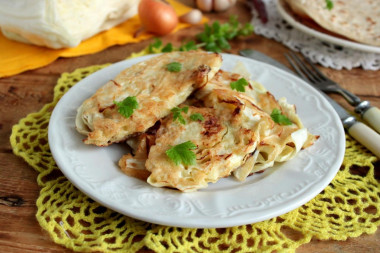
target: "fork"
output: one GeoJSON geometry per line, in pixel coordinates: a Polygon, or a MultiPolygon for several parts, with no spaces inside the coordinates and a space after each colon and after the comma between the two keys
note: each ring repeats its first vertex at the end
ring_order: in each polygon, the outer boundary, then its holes
{"type": "Polygon", "coordinates": [[[363,101],[358,97],[347,90],[343,88],[338,84],[324,75],[307,57],[304,62],[301,58],[291,51],[290,53],[284,55],[294,69],[295,69],[299,76],[310,83],[316,88],[326,93],[337,93],[343,96],[348,102],[350,104],[355,107],[354,111],[359,114],[360,114],[363,119],[369,123],[376,131],[380,133],[380,109],[376,107],[371,106],[369,101],[363,101]]]}

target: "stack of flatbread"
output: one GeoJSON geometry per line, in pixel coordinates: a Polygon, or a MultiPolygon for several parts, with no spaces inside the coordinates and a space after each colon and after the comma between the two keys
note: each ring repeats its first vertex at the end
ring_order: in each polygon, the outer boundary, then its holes
{"type": "Polygon", "coordinates": [[[115,79],[110,81],[84,102],[78,110],[76,121],[77,130],[86,136],[83,143],[104,146],[125,141],[132,149],[132,153],[124,155],[119,162],[120,169],[128,175],[144,180],[153,186],[176,188],[186,193],[207,187],[208,183],[214,183],[221,178],[232,175],[241,181],[251,174],[273,166],[275,162],[284,162],[294,157],[301,149],[312,145],[317,138],[305,129],[296,113],[295,106],[287,103],[285,97],[278,100],[260,84],[249,80],[244,91],[231,89],[231,83],[242,79],[247,80],[242,75],[221,70],[222,59],[219,54],[196,51],[190,52],[176,52],[163,54],[125,69],[115,79]],[[168,157],[167,151],[171,148],[190,141],[194,146],[195,162],[191,164],[176,163],[168,157]],[[138,105],[129,118],[120,114],[115,103],[131,96],[136,98],[138,105]],[[272,120],[271,113],[277,109],[292,122],[287,125],[282,125],[272,120]],[[182,66],[179,71],[168,71],[167,66],[174,61],[182,66]],[[173,108],[177,108],[182,116],[182,123],[174,114],[173,108]],[[195,120],[192,115],[198,116],[195,120]]]}
{"type": "Polygon", "coordinates": [[[377,0],[330,0],[333,4],[331,9],[327,8],[326,0],[315,0],[311,1],[301,0],[280,0],[287,3],[293,13],[300,18],[307,25],[315,28],[317,27],[308,21],[312,20],[319,27],[331,33],[342,36],[351,40],[374,46],[380,46],[380,2],[377,0]]]}

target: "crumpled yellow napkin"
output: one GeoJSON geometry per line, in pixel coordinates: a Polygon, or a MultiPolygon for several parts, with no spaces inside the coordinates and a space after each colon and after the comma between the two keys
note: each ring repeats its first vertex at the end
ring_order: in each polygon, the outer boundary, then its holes
{"type": "MultiPolygon", "coordinates": [[[[117,26],[112,28],[107,31],[100,33],[84,41],[76,47],[63,49],[54,49],[21,43],[7,39],[0,32],[0,77],[15,75],[24,71],[38,68],[47,65],[55,60],[59,57],[74,57],[99,52],[111,46],[138,42],[150,38],[155,35],[144,32],[134,39],[134,33],[142,26],[137,15],[132,18],[117,26]]],[[[174,8],[179,17],[192,9],[174,0],[167,0],[174,8]]],[[[179,23],[174,31],[191,26],[189,24],[179,23]]],[[[207,22],[207,18],[203,18],[202,23],[207,22]]]]}

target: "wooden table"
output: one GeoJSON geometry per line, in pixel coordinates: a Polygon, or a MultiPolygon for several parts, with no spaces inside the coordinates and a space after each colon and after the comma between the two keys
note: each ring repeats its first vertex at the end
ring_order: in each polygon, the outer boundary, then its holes
{"type": "MultiPolygon", "coordinates": [[[[0,180],[0,252],[72,252],[54,243],[53,243],[46,232],[42,230],[35,218],[36,210],[35,202],[39,194],[39,188],[36,182],[37,173],[24,161],[13,154],[9,141],[12,126],[22,118],[30,113],[38,111],[53,98],[53,89],[57,80],[63,72],[70,72],[78,68],[97,64],[117,62],[126,58],[132,53],[145,48],[152,40],[139,43],[121,46],[115,46],[96,54],[73,58],[62,58],[45,67],[30,71],[6,78],[0,79],[0,180]],[[18,206],[7,206],[2,199],[10,196],[22,200],[22,204],[18,206]]],[[[339,71],[320,67],[323,72],[363,99],[369,100],[373,105],[380,107],[380,71],[365,71],[360,68],[339,71]]],[[[321,241],[315,240],[297,249],[297,253],[306,252],[377,252],[380,245],[380,229],[373,235],[363,235],[358,238],[351,238],[344,242],[332,241],[321,241]]],[[[237,54],[239,49],[250,48],[263,52],[288,65],[283,53],[289,50],[280,43],[255,35],[238,39],[232,42],[232,49],[226,52],[237,54]]],[[[210,20],[217,20],[226,21],[231,14],[239,14],[240,22],[248,22],[252,18],[247,6],[239,2],[236,7],[222,14],[209,14],[210,20]]],[[[186,29],[162,38],[164,42],[171,42],[177,45],[183,40],[203,30],[203,26],[199,26],[186,29]]],[[[337,96],[331,96],[347,109],[352,109],[343,99],[337,96]]],[[[379,161],[376,165],[379,171],[379,161]]]]}

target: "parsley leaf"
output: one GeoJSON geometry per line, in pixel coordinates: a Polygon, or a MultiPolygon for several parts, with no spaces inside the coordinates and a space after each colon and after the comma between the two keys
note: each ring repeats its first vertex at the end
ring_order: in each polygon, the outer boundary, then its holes
{"type": "Polygon", "coordinates": [[[325,0],[326,4],[326,8],[329,10],[331,10],[334,6],[334,4],[332,0],[325,0]]]}
{"type": "Polygon", "coordinates": [[[189,141],[186,142],[182,143],[175,146],[171,146],[169,147],[171,148],[166,151],[166,155],[177,165],[181,163],[185,165],[190,165],[195,164],[196,158],[196,156],[192,149],[196,149],[197,147],[193,142],[189,141]]]}
{"type": "Polygon", "coordinates": [[[192,40],[183,45],[179,48],[179,51],[186,51],[197,50],[198,48],[195,41],[192,40]]]}
{"type": "Polygon", "coordinates": [[[198,120],[203,121],[204,121],[204,118],[202,114],[198,113],[194,113],[190,115],[190,119],[194,121],[198,120]]]}
{"type": "Polygon", "coordinates": [[[184,112],[186,114],[188,111],[189,107],[185,106],[187,107],[180,108],[178,107],[174,107],[171,111],[173,114],[173,121],[174,121],[178,120],[181,124],[185,125],[186,123],[186,122],[181,113],[182,112],[184,112]]]}
{"type": "Polygon", "coordinates": [[[253,30],[253,28],[252,24],[248,23],[245,24],[245,25],[238,30],[237,35],[238,36],[248,36],[248,35],[252,34],[253,30]]]}
{"type": "Polygon", "coordinates": [[[162,48],[162,52],[172,52],[174,50],[172,45],[173,44],[169,43],[167,44],[162,48]]]}
{"type": "Polygon", "coordinates": [[[133,114],[134,110],[138,108],[139,106],[139,105],[135,96],[129,96],[122,101],[120,102],[114,101],[114,103],[118,108],[118,112],[125,117],[128,118],[133,114]]]}
{"type": "Polygon", "coordinates": [[[197,35],[197,39],[202,43],[198,44],[205,48],[206,51],[220,52],[223,50],[230,49],[231,47],[228,41],[233,39],[238,36],[246,36],[252,34],[253,30],[253,26],[249,23],[246,23],[243,27],[239,23],[236,16],[231,16],[229,22],[222,24],[216,21],[210,25],[205,24],[204,31],[197,35]]]}
{"type": "Polygon", "coordinates": [[[281,125],[291,125],[292,123],[290,119],[284,115],[283,115],[279,109],[275,108],[270,115],[273,121],[281,125]]]}
{"type": "MultiPolygon", "coordinates": [[[[161,40],[157,38],[155,38],[154,42],[149,45],[148,48],[149,53],[170,52],[179,50],[180,51],[185,51],[196,50],[200,48],[206,50],[206,51],[219,52],[230,49],[231,47],[229,41],[239,36],[247,36],[253,33],[253,28],[252,24],[248,23],[244,24],[245,25],[240,24],[236,15],[230,16],[230,18],[228,22],[222,24],[217,21],[214,22],[210,25],[206,23],[203,31],[196,35],[196,41],[192,40],[182,45],[178,48],[174,48],[170,42],[164,46],[161,40]]],[[[325,0],[328,1],[333,1],[331,0],[325,0]]]]}
{"type": "Polygon", "coordinates": [[[249,84],[247,80],[243,78],[241,78],[238,80],[230,83],[230,85],[231,89],[236,90],[240,92],[245,92],[245,86],[247,86],[249,84]]]}
{"type": "Polygon", "coordinates": [[[155,37],[155,41],[148,46],[148,49],[149,53],[157,53],[159,52],[162,45],[162,41],[160,39],[156,38],[155,37]]]}
{"type": "Polygon", "coordinates": [[[182,68],[182,64],[178,62],[172,62],[166,65],[168,71],[173,72],[180,72],[182,68]]]}

